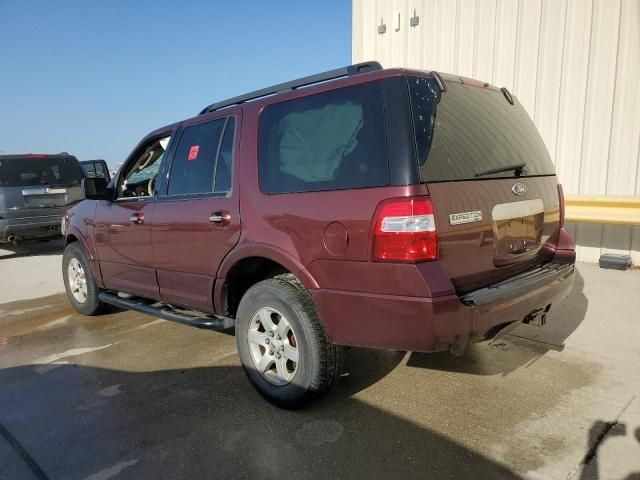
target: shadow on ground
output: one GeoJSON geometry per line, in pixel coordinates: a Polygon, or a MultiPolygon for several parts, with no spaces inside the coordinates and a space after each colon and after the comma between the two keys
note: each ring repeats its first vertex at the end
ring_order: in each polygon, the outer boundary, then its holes
{"type": "Polygon", "coordinates": [[[433,354],[427,353],[412,353],[407,363],[409,367],[482,375],[506,375],[521,367],[530,365],[550,350],[561,351],[567,338],[577,329],[584,319],[587,311],[588,301],[583,292],[584,282],[581,272],[577,271],[573,290],[567,299],[556,309],[552,308],[547,324],[542,328],[525,325],[520,326],[509,334],[491,343],[492,348],[504,351],[504,355],[497,354],[487,361],[487,357],[479,354],[479,348],[473,345],[456,361],[451,361],[451,356],[447,351],[433,354]]]}
{"type": "Polygon", "coordinates": [[[0,260],[44,255],[61,254],[64,249],[64,241],[61,239],[53,239],[55,240],[25,242],[18,245],[4,243],[0,244],[0,260]]]}
{"type": "MultiPolygon", "coordinates": [[[[236,365],[142,372],[135,372],[69,364],[43,370],[32,365],[0,369],[0,421],[50,478],[141,478],[279,478],[283,476],[306,478],[473,478],[512,479],[521,478],[500,464],[436,432],[362,401],[358,393],[381,381],[403,361],[406,353],[351,349],[347,363],[349,375],[342,378],[334,392],[307,409],[292,412],[277,409],[259,397],[236,365]]],[[[408,367],[487,375],[507,374],[540,358],[549,350],[561,348],[564,341],[581,323],[587,307],[582,278],[578,273],[573,293],[548,324],[550,334],[527,341],[515,336],[495,344],[496,355],[481,355],[477,347],[458,360],[448,355],[410,354],[408,367]]],[[[7,340],[19,343],[12,348],[23,348],[19,339],[24,335],[34,347],[44,341],[62,342],[67,334],[65,329],[49,327],[45,337],[39,327],[50,325],[73,313],[62,295],[2,306],[16,314],[0,323],[7,340]]],[[[130,313],[104,316],[100,322],[83,322],[71,330],[88,338],[126,332],[138,314],[130,313]]],[[[130,368],[136,369],[136,355],[146,355],[145,350],[132,353],[130,368]]],[[[425,404],[424,423],[429,423],[429,407],[425,404]]],[[[5,470],[0,456],[0,479],[5,470]]],[[[72,315],[65,322],[74,322],[72,315]]]]}
{"type": "Polygon", "coordinates": [[[239,367],[221,367],[136,373],[66,365],[44,374],[37,374],[31,366],[0,370],[0,421],[50,478],[85,478],[103,471],[120,472],[118,478],[280,478],[284,476],[291,478],[406,478],[410,477],[515,479],[519,477],[500,465],[432,431],[421,428],[399,417],[372,407],[352,397],[354,393],[379,380],[386,370],[359,372],[357,383],[345,378],[331,396],[307,409],[292,412],[278,409],[263,401],[249,384],[239,367]]]}
{"type": "MultiPolygon", "coordinates": [[[[600,475],[598,456],[598,450],[607,439],[618,436],[623,437],[627,436],[627,424],[616,421],[608,422],[599,420],[593,423],[588,433],[587,446],[588,450],[581,463],[581,467],[579,480],[597,480],[608,477],[600,475]]],[[[640,471],[630,474],[623,480],[640,480],[640,471]]],[[[640,444],[640,427],[634,431],[635,438],[640,444]]]]}

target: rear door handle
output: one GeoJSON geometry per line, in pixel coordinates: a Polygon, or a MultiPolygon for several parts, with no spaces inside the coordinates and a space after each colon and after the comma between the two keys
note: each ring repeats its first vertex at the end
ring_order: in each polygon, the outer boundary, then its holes
{"type": "Polygon", "coordinates": [[[135,213],[131,215],[129,219],[130,223],[137,224],[143,224],[144,222],[144,215],[141,211],[140,213],[135,213]]]}
{"type": "Polygon", "coordinates": [[[231,224],[231,214],[227,211],[217,211],[212,214],[209,218],[209,222],[213,224],[218,225],[225,226],[231,224]]]}

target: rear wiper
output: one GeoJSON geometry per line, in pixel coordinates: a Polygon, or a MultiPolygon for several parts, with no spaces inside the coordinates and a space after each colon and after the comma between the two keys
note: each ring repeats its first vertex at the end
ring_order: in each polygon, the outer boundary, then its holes
{"type": "Polygon", "coordinates": [[[511,171],[514,171],[515,175],[518,176],[526,175],[527,171],[526,170],[526,163],[520,163],[518,164],[510,165],[496,168],[477,173],[473,176],[478,177],[487,175],[499,173],[511,171]]]}

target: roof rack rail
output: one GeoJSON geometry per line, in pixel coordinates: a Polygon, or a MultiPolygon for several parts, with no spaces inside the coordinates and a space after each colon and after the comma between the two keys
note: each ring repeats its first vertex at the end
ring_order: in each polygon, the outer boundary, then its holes
{"type": "Polygon", "coordinates": [[[350,76],[383,69],[381,65],[378,61],[369,61],[348,66],[309,76],[304,77],[291,81],[275,85],[268,87],[212,104],[204,108],[199,114],[200,115],[230,106],[243,103],[248,101],[278,93],[283,91],[292,90],[302,87],[343,77],[350,76]]]}

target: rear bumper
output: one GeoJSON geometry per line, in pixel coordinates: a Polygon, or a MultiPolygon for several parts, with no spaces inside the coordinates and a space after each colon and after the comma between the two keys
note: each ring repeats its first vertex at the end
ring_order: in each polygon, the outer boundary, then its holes
{"type": "Polygon", "coordinates": [[[0,220],[0,242],[8,242],[13,237],[20,241],[25,240],[54,238],[61,235],[60,227],[61,225],[62,215],[49,215],[45,216],[5,219],[0,220]]]}
{"type": "Polygon", "coordinates": [[[546,311],[566,298],[570,292],[575,278],[574,264],[555,264],[551,263],[488,288],[469,293],[463,297],[452,295],[430,298],[373,294],[322,289],[311,291],[330,338],[337,344],[378,348],[418,351],[439,351],[462,345],[474,338],[483,339],[492,328],[508,323],[522,321],[534,311],[546,311]]]}

